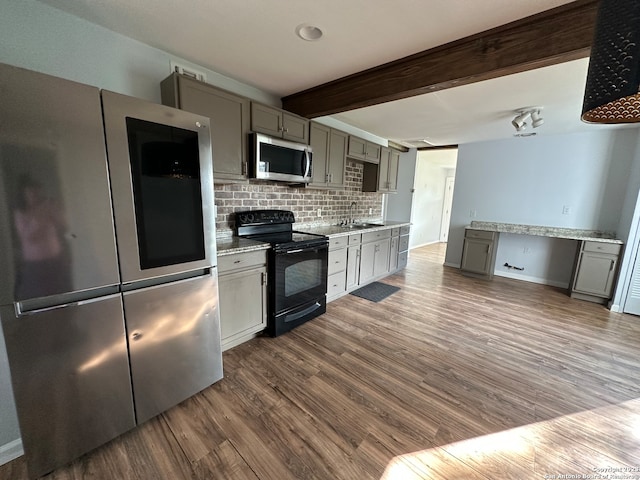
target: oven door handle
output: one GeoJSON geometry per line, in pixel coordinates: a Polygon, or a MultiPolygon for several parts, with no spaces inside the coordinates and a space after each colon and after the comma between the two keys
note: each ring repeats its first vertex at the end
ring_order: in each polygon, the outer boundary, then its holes
{"type": "Polygon", "coordinates": [[[290,254],[299,253],[304,251],[307,249],[305,249],[299,248],[301,249],[288,250],[284,253],[290,254]]]}

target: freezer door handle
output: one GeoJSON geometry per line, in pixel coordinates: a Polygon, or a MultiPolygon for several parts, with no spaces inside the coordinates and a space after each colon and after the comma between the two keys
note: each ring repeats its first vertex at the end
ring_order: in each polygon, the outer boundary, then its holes
{"type": "Polygon", "coordinates": [[[74,292],[46,298],[29,300],[15,303],[15,312],[17,317],[36,314],[56,310],[73,306],[79,306],[106,299],[119,296],[119,285],[113,285],[80,292],[74,292]]]}
{"type": "Polygon", "coordinates": [[[143,334],[140,332],[133,332],[131,338],[132,336],[132,340],[136,341],[142,338],[143,334]]]}

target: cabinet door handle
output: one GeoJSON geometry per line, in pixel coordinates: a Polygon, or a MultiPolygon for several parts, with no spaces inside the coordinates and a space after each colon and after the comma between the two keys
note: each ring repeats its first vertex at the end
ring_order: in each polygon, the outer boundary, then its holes
{"type": "Polygon", "coordinates": [[[611,260],[610,263],[610,270],[611,272],[614,268],[615,263],[614,260],[611,260]]]}
{"type": "Polygon", "coordinates": [[[490,249],[490,245],[487,245],[486,252],[487,253],[489,253],[490,249]]]}
{"type": "Polygon", "coordinates": [[[261,284],[264,285],[266,284],[266,276],[264,272],[262,272],[261,275],[261,284]]]}

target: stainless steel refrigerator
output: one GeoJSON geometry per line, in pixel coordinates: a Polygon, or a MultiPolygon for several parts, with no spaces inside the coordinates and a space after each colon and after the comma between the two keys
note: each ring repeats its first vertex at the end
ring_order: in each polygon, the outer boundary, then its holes
{"type": "Polygon", "coordinates": [[[0,64],[0,304],[0,311],[21,433],[30,476],[40,476],[142,423],[222,378],[213,206],[213,187],[209,120],[203,117],[50,76],[0,64]]]}

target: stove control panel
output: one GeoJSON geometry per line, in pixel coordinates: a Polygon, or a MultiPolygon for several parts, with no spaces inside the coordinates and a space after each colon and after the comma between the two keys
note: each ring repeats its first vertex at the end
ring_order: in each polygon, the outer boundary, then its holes
{"type": "Polygon", "coordinates": [[[248,211],[235,212],[236,226],[253,225],[284,224],[288,223],[290,224],[295,222],[294,214],[290,211],[280,210],[254,210],[248,211]]]}

